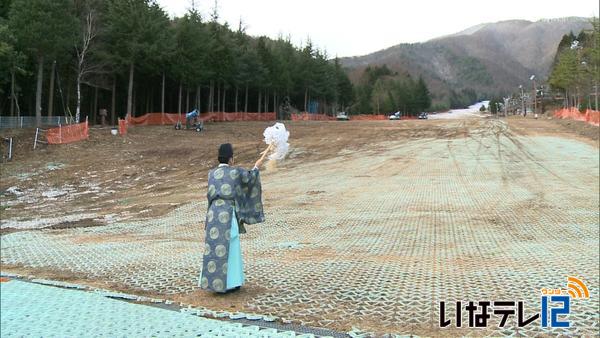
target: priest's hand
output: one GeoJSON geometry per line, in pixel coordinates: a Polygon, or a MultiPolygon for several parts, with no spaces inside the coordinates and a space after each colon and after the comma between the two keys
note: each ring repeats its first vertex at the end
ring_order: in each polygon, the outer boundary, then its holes
{"type": "Polygon", "coordinates": [[[273,146],[273,144],[270,144],[266,150],[261,153],[262,156],[257,160],[255,164],[255,168],[259,168],[262,164],[267,155],[272,148],[273,146]]]}

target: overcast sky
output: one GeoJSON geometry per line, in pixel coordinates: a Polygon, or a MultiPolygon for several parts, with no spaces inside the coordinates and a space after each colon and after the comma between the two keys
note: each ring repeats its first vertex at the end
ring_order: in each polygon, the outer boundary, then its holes
{"type": "MultiPolygon", "coordinates": [[[[556,18],[570,16],[580,16],[585,17],[598,16],[598,0],[569,0],[565,1],[549,0],[407,0],[365,0],[361,1],[321,0],[219,0],[218,5],[221,23],[227,22],[232,27],[237,29],[240,17],[247,28],[247,33],[254,36],[265,35],[276,39],[279,35],[290,36],[294,45],[302,45],[309,37],[320,49],[326,49],[329,56],[348,56],[363,55],[401,43],[422,42],[437,37],[454,33],[478,24],[513,19],[524,19],[534,21],[544,18],[556,18]]],[[[192,0],[157,0],[170,16],[182,16],[192,4],[192,0]]],[[[200,10],[204,18],[208,18],[214,6],[214,0],[195,0],[195,4],[200,10]]]]}

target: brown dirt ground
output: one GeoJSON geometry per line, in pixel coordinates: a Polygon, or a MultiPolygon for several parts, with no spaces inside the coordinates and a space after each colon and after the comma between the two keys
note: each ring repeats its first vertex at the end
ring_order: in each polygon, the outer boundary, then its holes
{"type": "MultiPolygon", "coordinates": [[[[15,138],[14,159],[1,164],[0,194],[10,187],[16,186],[20,189],[59,188],[66,185],[75,187],[77,193],[83,193],[71,201],[60,197],[46,202],[47,207],[36,209],[35,216],[41,218],[92,210],[98,216],[114,213],[136,219],[150,218],[163,215],[190,199],[204,197],[208,170],[215,166],[218,145],[228,141],[234,145],[236,164],[251,167],[265,146],[262,140],[262,132],[268,126],[268,122],[209,123],[205,132],[199,134],[193,131],[176,131],[170,126],[131,127],[126,137],[112,136],[109,128],[91,128],[89,141],[63,145],[44,145],[34,151],[32,147],[34,130],[2,130],[0,136],[11,136],[15,138]],[[102,196],[92,193],[85,194],[87,186],[78,187],[82,181],[95,184],[103,191],[113,192],[102,196]],[[65,166],[56,170],[48,170],[47,165],[60,164],[65,166]],[[37,173],[24,180],[18,176],[24,173],[37,173]]],[[[311,161],[335,157],[344,152],[366,147],[375,140],[379,142],[387,140],[461,136],[444,127],[442,123],[432,121],[339,122],[289,122],[285,123],[292,134],[290,142],[294,150],[285,165],[291,165],[296,161],[311,161]]],[[[2,219],[17,217],[21,219],[34,218],[25,203],[2,207],[2,219]]],[[[4,205],[16,197],[11,194],[6,193],[0,197],[4,205]]],[[[58,224],[55,228],[76,227],[77,221],[72,224],[58,224]]]]}
{"type": "MultiPolygon", "coordinates": [[[[234,123],[208,123],[205,132],[177,131],[170,126],[132,127],[126,137],[110,135],[110,128],[91,128],[89,140],[72,144],[43,146],[32,151],[33,130],[1,130],[0,136],[11,136],[15,138],[14,160],[0,166],[0,195],[2,219],[18,218],[22,219],[41,218],[73,213],[79,210],[94,210],[97,215],[115,214],[126,215],[131,219],[146,219],[163,215],[189,200],[205,198],[207,172],[216,165],[216,152],[219,144],[229,142],[234,145],[236,164],[250,168],[265,146],[261,133],[271,122],[238,122],[234,123]],[[35,189],[44,184],[50,187],[60,187],[67,183],[77,187],[77,193],[87,188],[77,186],[83,179],[97,183],[102,191],[111,190],[115,192],[104,196],[84,194],[70,201],[60,199],[46,202],[48,207],[36,210],[35,215],[22,203],[5,207],[5,202],[12,201],[17,197],[5,192],[8,187],[17,186],[22,190],[35,189]],[[47,170],[48,163],[59,163],[65,166],[60,169],[47,170]],[[24,173],[38,173],[24,181],[18,176],[24,173]]],[[[358,149],[376,152],[382,151],[381,142],[402,139],[442,139],[468,137],[470,126],[478,119],[463,120],[331,122],[285,122],[290,134],[291,154],[281,169],[299,162],[336,158],[343,162],[344,156],[358,149]],[[448,123],[455,124],[451,129],[447,127],[448,123]]],[[[551,119],[525,119],[521,117],[510,117],[505,120],[516,135],[548,135],[575,138],[598,147],[600,133],[599,128],[582,122],[551,119]]],[[[2,270],[20,274],[65,281],[126,292],[131,291],[122,286],[75,276],[67,271],[54,271],[3,265],[2,270]]],[[[214,297],[208,303],[216,307],[233,311],[243,310],[247,299],[264,291],[258,286],[250,284],[240,291],[224,295],[215,295],[200,291],[203,298],[214,297]]],[[[193,303],[199,296],[195,293],[167,297],[175,301],[193,303]]],[[[89,225],[87,220],[60,223],[52,228],[59,229],[89,225]]],[[[165,298],[165,295],[155,295],[136,290],[136,294],[165,298]]],[[[95,220],[93,226],[102,226],[102,222],[95,220]]],[[[309,195],[323,193],[320,191],[309,191],[309,195]]],[[[3,235],[15,230],[3,229],[3,235]]]]}
{"type": "MultiPolygon", "coordinates": [[[[15,138],[14,160],[0,164],[0,215],[2,220],[13,219],[23,220],[81,214],[91,212],[94,216],[76,220],[71,220],[49,226],[52,230],[86,226],[102,226],[108,222],[102,215],[116,215],[111,221],[145,219],[161,216],[190,200],[205,198],[207,172],[216,165],[216,154],[219,143],[231,142],[234,146],[236,164],[250,168],[265,146],[261,133],[271,122],[238,122],[233,123],[208,123],[205,131],[199,134],[193,131],[177,131],[171,126],[155,126],[131,127],[126,137],[112,136],[109,128],[91,128],[89,140],[65,145],[48,145],[32,150],[34,130],[28,129],[0,130],[0,136],[15,138]],[[16,203],[17,197],[5,190],[15,186],[36,198],[33,211],[30,203],[16,203]],[[44,189],[59,189],[65,185],[75,189],[55,199],[47,199],[40,195],[44,189]],[[90,184],[98,187],[97,191],[86,191],[90,184]],[[48,165],[61,165],[59,169],[49,170],[48,165]],[[80,194],[74,198],[67,198],[73,193],[80,194]],[[29,175],[24,180],[22,174],[29,175]]],[[[281,167],[267,166],[265,172],[293,167],[296,163],[335,158],[343,162],[344,158],[358,149],[375,153],[387,151],[380,145],[388,140],[441,139],[468,137],[477,118],[463,120],[327,122],[285,122],[290,134],[291,154],[281,167]]],[[[569,120],[524,118],[519,116],[511,116],[505,120],[515,135],[561,135],[579,140],[598,147],[600,136],[600,128],[583,122],[569,120]]],[[[5,234],[20,230],[5,227],[0,234],[5,234]]],[[[311,190],[308,195],[322,193],[311,190]]]]}

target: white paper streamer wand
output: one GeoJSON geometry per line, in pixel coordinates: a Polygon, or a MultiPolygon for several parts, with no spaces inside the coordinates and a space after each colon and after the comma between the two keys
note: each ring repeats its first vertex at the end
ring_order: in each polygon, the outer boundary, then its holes
{"type": "Polygon", "coordinates": [[[269,144],[269,148],[273,149],[273,151],[269,156],[269,160],[280,160],[284,159],[288,152],[289,148],[289,144],[287,143],[289,136],[289,131],[287,131],[284,124],[280,123],[276,123],[276,124],[270,127],[266,128],[263,134],[265,138],[265,143],[269,144]]]}

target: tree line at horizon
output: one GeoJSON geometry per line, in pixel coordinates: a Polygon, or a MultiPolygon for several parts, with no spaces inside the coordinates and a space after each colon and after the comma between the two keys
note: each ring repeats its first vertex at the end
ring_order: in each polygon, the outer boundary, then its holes
{"type": "Polygon", "coordinates": [[[199,111],[232,112],[284,112],[291,107],[310,112],[331,113],[349,108],[354,100],[353,86],[336,58],[331,60],[324,51],[315,48],[309,39],[302,47],[295,47],[288,38],[251,37],[246,32],[242,21],[235,30],[220,22],[216,6],[207,20],[193,7],[184,16],[170,19],[162,8],[152,0],[9,0],[0,4],[0,75],[0,115],[33,115],[37,117],[68,114],[81,121],[87,115],[94,123],[99,109],[106,108],[113,124],[117,116],[138,116],[147,112],[185,112],[198,107],[199,111]]]}

